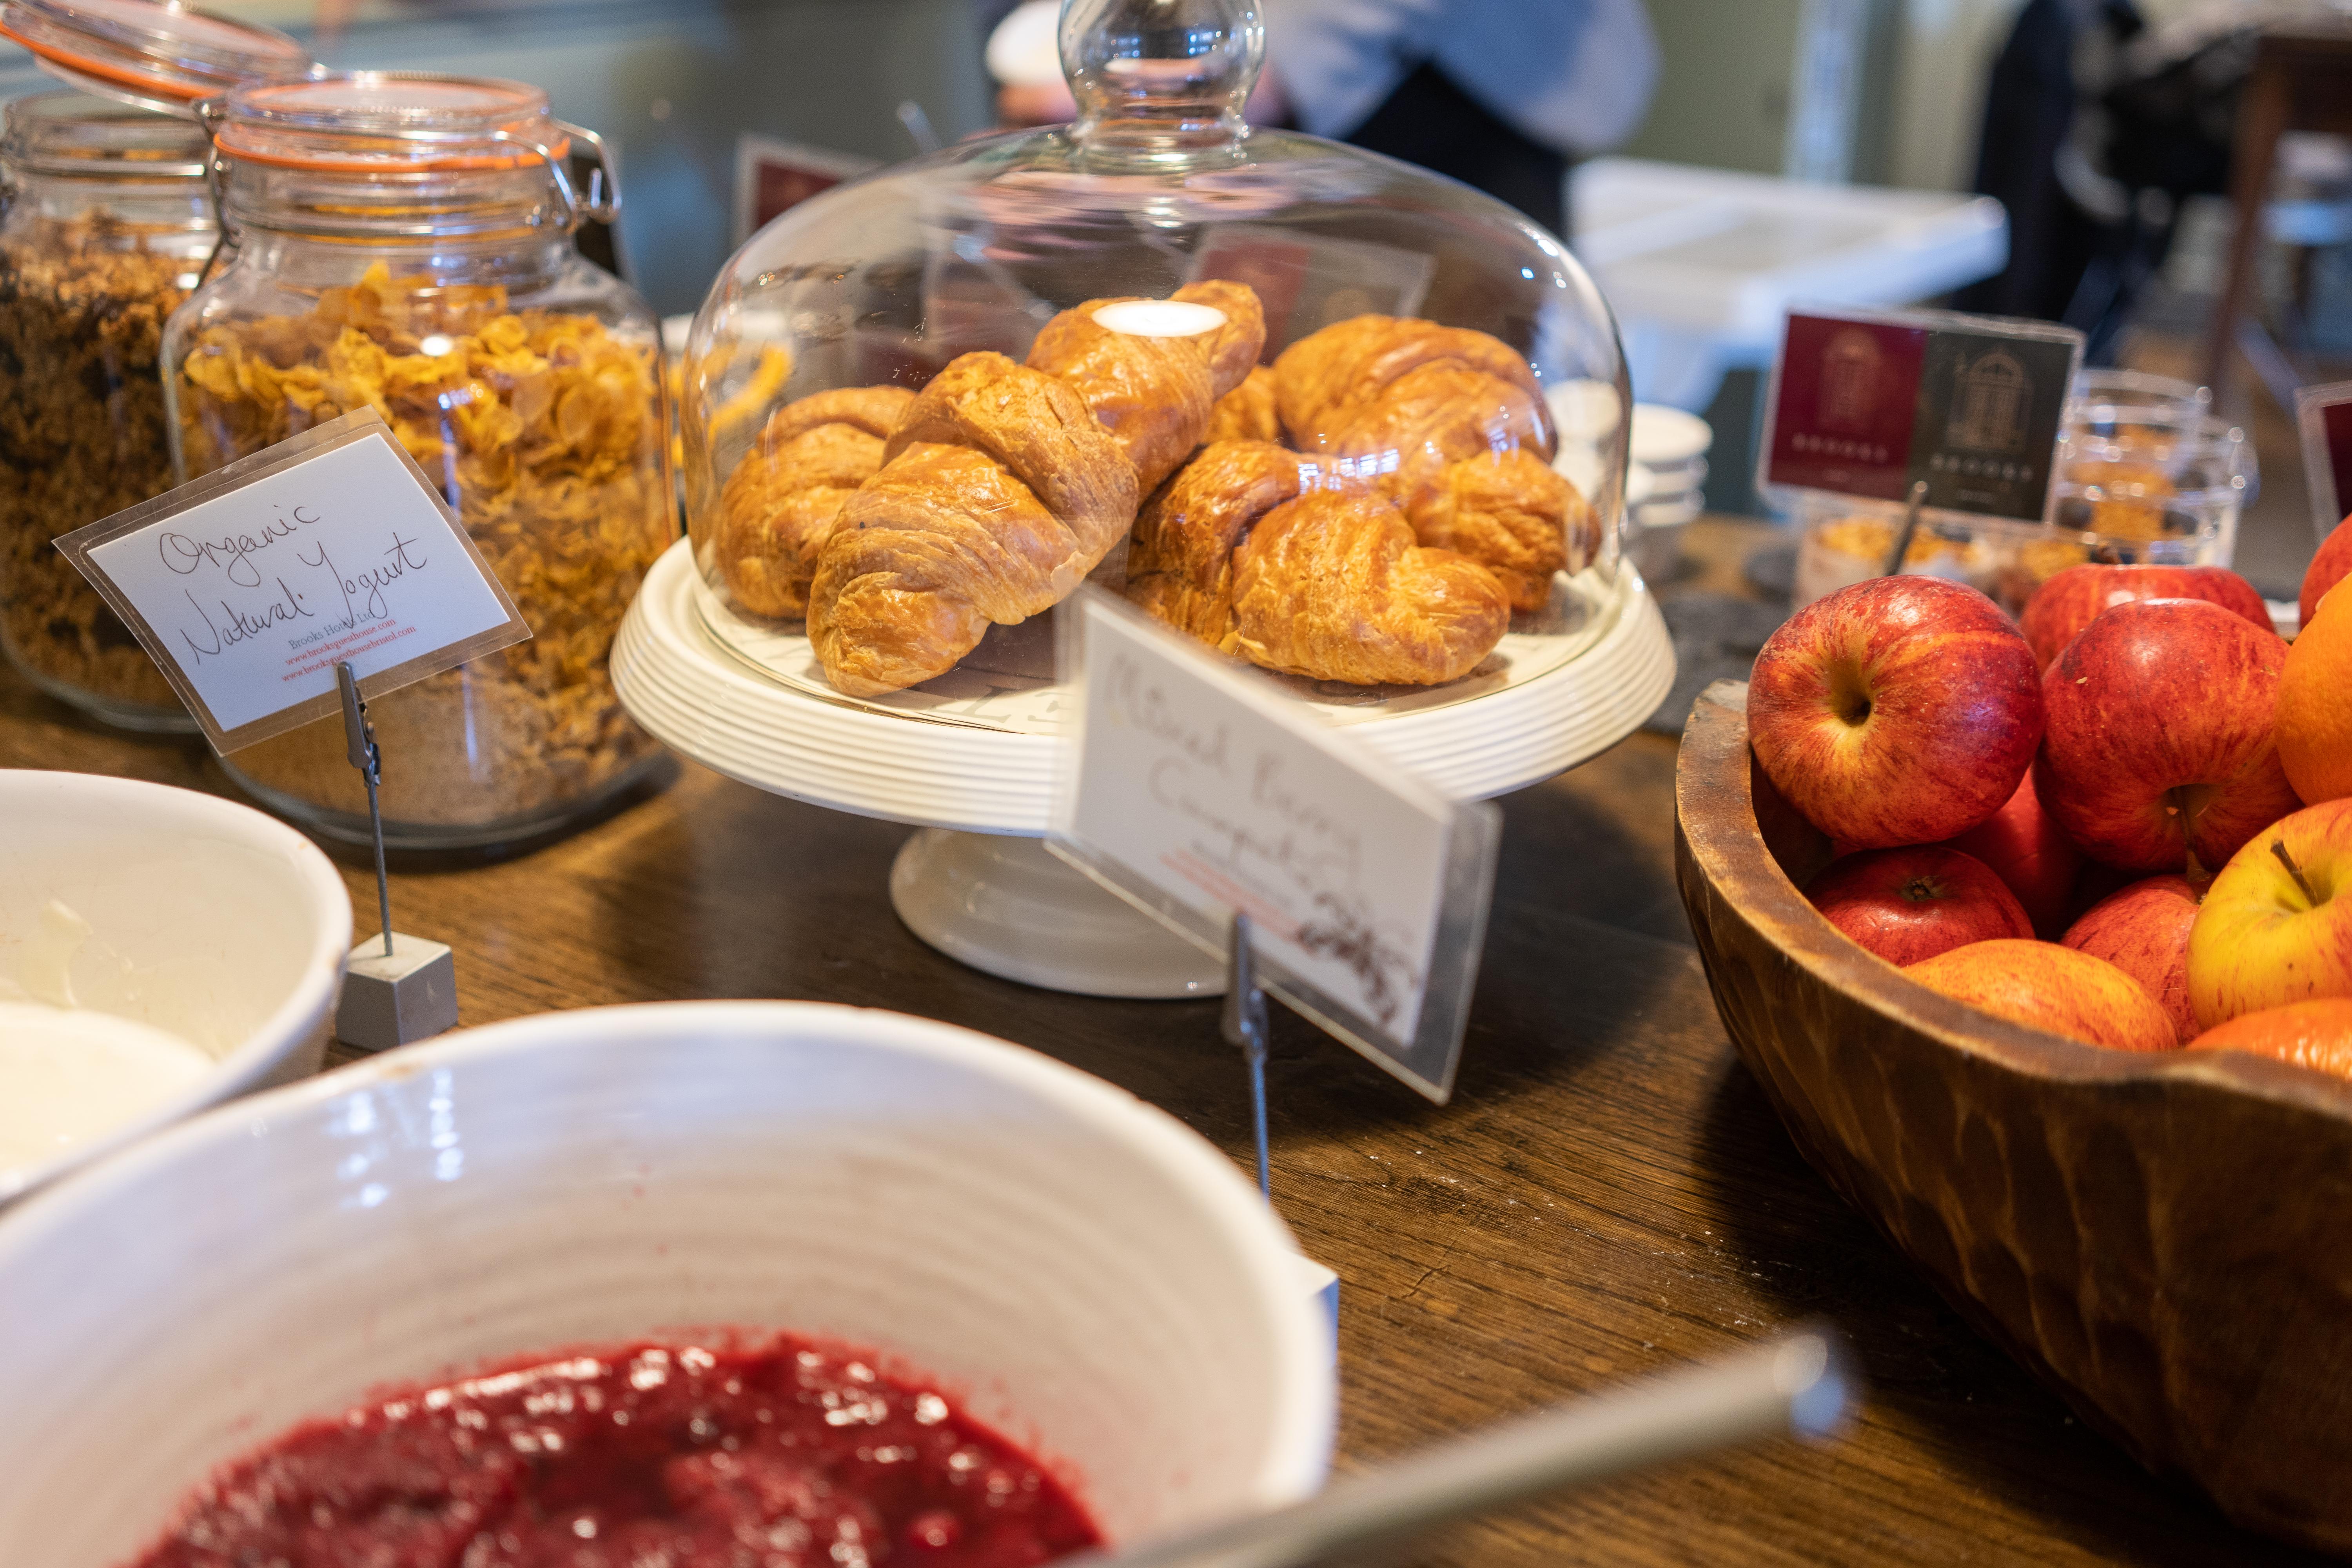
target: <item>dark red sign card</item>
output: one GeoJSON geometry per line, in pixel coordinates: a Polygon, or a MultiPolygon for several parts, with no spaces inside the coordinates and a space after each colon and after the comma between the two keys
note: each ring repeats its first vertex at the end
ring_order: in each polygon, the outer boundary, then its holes
{"type": "Polygon", "coordinates": [[[1927,484],[1925,505],[1942,510],[2029,520],[2046,517],[2063,412],[2082,352],[2082,334],[2043,323],[1919,311],[1790,314],[1774,377],[1761,481],[1767,487],[1822,491],[1889,501],[1906,500],[1915,482],[1927,484]]]}
{"type": "Polygon", "coordinates": [[[740,244],[775,217],[810,198],[879,166],[871,159],[806,145],[753,132],[740,135],[736,156],[733,223],[735,242],[740,244]]]}
{"type": "Polygon", "coordinates": [[[1765,482],[1890,500],[1903,500],[1908,494],[1911,437],[1928,331],[1920,326],[1792,314],[1786,326],[1765,482]]]}
{"type": "Polygon", "coordinates": [[[2295,395],[2307,476],[2316,528],[2323,539],[2352,512],[2352,381],[2301,388],[2295,395]]]}

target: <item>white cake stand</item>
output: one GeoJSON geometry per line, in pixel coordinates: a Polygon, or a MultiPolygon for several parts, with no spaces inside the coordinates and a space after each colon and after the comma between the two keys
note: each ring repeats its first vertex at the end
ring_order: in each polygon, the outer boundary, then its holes
{"type": "MultiPolygon", "coordinates": [[[[918,936],[962,963],[1003,977],[1062,991],[1117,997],[1199,997],[1222,994],[1223,966],[1045,850],[1059,742],[1053,737],[948,723],[819,698],[756,671],[718,643],[697,611],[699,583],[689,542],[680,541],[656,563],[626,616],[612,652],[612,673],[624,704],[646,730],[673,749],[743,783],[825,807],[920,826],[894,861],[889,886],[895,910],[918,936]]],[[[1458,797],[1486,798],[1525,787],[1579,764],[1631,734],[1664,697],[1675,674],[1670,639],[1658,609],[1637,574],[1624,568],[1598,608],[1599,636],[1573,659],[1529,681],[1461,703],[1349,723],[1349,731],[1375,752],[1458,797]]]]}

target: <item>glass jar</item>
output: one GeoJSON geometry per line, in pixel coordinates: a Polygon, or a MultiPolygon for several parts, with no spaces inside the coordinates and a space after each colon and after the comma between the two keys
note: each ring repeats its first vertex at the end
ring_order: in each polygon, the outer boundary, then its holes
{"type": "Polygon", "coordinates": [[[194,731],[196,726],[156,666],[53,541],[159,493],[174,482],[159,362],[166,319],[194,287],[220,237],[204,172],[206,139],[195,122],[76,92],[47,92],[7,103],[0,159],[8,191],[0,226],[0,649],[36,686],[106,721],[132,730],[194,731]]]}
{"type": "Polygon", "coordinates": [[[1061,52],[1081,114],[1073,126],[975,141],[825,192],[772,222],[730,260],[692,325],[680,394],[687,508],[702,626],[741,659],[807,696],[904,710],[949,711],[963,725],[1051,729],[1052,608],[1090,579],[1313,700],[1348,706],[1465,701],[1563,670],[1633,605],[1639,587],[1620,564],[1629,393],[1613,321],[1588,276],[1557,239],[1493,198],[1398,162],[1308,136],[1246,125],[1241,111],[1264,56],[1258,8],[1242,0],[1072,0],[1061,17],[1061,52]],[[1573,398],[1578,427],[1563,432],[1554,394],[1573,398]],[[1377,542],[1343,564],[1341,538],[1377,542]],[[1391,592],[1390,566],[1417,585],[1391,592]]]}
{"type": "Polygon", "coordinates": [[[2149,410],[2184,418],[2208,412],[2212,399],[2210,389],[2181,380],[2152,373],[2108,367],[2085,367],[2077,373],[2071,393],[2065,418],[2066,428],[2112,432],[2119,415],[2126,423],[2149,410]]]}
{"type": "MultiPolygon", "coordinates": [[[[2069,429],[2059,442],[2053,518],[2048,525],[1924,509],[1906,557],[1904,573],[1941,576],[1975,585],[2016,615],[2043,581],[2067,567],[2090,562],[2229,566],[2232,559],[2239,517],[2254,492],[2257,478],[2253,449],[2242,430],[2200,411],[2152,403],[2105,406],[2100,419],[2069,429]]],[[[1807,492],[1793,502],[1801,539],[1794,598],[1796,607],[1882,573],[1903,520],[1903,505],[1807,492]]]]}
{"type": "MultiPolygon", "coordinates": [[[[533,638],[370,701],[383,757],[382,805],[388,840],[416,848],[506,844],[578,822],[646,773],[661,753],[619,707],[608,669],[612,637],[645,571],[676,534],[656,319],[632,289],[579,256],[571,238],[583,216],[616,212],[618,196],[582,195],[565,173],[571,143],[591,134],[551,119],[544,93],[518,82],[394,73],[352,73],[252,86],[229,94],[216,139],[235,258],[173,314],[164,339],[165,378],[181,478],[193,479],[362,405],[373,405],[443,492],[531,626],[533,638]]],[[[257,799],[318,831],[357,841],[369,837],[363,783],[347,761],[341,720],[330,718],[231,754],[225,766],[257,799]]]]}
{"type": "Polygon", "coordinates": [[[2026,574],[2013,591],[2021,599],[2056,570],[2083,559],[2179,562],[2190,564],[2231,565],[2242,510],[2257,492],[2259,474],[2254,448],[2242,429],[2205,411],[2202,405],[2151,404],[2106,405],[2097,420],[2068,429],[2058,447],[2055,524],[2089,536],[2086,552],[2067,560],[2067,552],[2044,549],[2034,563],[2020,563],[2026,574]]]}

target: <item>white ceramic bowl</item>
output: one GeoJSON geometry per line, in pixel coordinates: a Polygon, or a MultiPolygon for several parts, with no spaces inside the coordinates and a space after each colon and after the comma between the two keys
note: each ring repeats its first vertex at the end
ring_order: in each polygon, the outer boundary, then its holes
{"type": "Polygon", "coordinates": [[[102,1135],[35,1164],[0,1170],[0,1204],[194,1111],[249,1090],[315,1073],[330,1032],[352,928],[350,900],[339,874],[322,853],[299,833],[254,809],[206,795],[143,782],[82,773],[0,769],[0,995],[22,990],[35,1001],[74,1004],[158,1026],[192,1040],[218,1060],[213,1072],[102,1135]]]}
{"type": "Polygon", "coordinates": [[[1055,1466],[1114,1541],[1307,1495],[1325,1474],[1336,1413],[1328,1329],[1299,1284],[1289,1236],[1228,1158],[1168,1115],[1092,1077],[986,1036],[897,1015],[809,1003],[691,1003],[546,1015],[446,1037],[211,1112],[27,1201],[0,1222],[0,1563],[121,1568],[210,1471],[306,1417],[332,1416],[381,1384],[420,1380],[519,1354],[716,1328],[793,1329],[879,1350],[886,1363],[936,1376],[969,1410],[1055,1466]]]}

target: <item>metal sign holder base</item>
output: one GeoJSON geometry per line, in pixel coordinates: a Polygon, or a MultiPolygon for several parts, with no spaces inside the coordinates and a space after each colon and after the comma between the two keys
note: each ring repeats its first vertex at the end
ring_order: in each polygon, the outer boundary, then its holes
{"type": "Polygon", "coordinates": [[[375,1052],[437,1035],[457,1025],[458,1014],[453,951],[446,944],[392,931],[385,851],[379,801],[380,754],[351,663],[337,666],[351,762],[365,779],[374,847],[381,934],[356,946],[349,956],[336,1018],[336,1037],[351,1049],[375,1052]]]}

